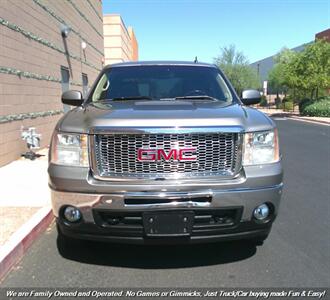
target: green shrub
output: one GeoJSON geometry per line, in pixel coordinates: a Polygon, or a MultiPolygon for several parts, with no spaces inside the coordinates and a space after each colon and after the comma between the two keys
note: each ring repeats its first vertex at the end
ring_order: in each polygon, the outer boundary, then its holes
{"type": "Polygon", "coordinates": [[[276,109],[281,109],[282,107],[282,103],[281,98],[277,97],[276,99],[275,97],[275,103],[276,109]]]}
{"type": "Polygon", "coordinates": [[[300,113],[304,116],[326,117],[330,117],[330,97],[325,97],[318,100],[305,105],[300,113]]]}
{"type": "Polygon", "coordinates": [[[268,103],[267,100],[265,96],[263,96],[262,95],[261,100],[259,104],[260,106],[265,107],[269,104],[268,103]]]}
{"type": "Polygon", "coordinates": [[[284,99],[283,97],[282,103],[284,104],[286,102],[293,102],[293,97],[289,95],[287,95],[284,99]]]}
{"type": "Polygon", "coordinates": [[[293,111],[294,107],[294,103],[290,101],[286,101],[285,103],[284,101],[282,107],[284,111],[293,111]]]}
{"type": "Polygon", "coordinates": [[[319,101],[324,101],[322,100],[329,101],[330,101],[330,95],[326,95],[328,96],[319,97],[318,100],[319,101]]]}
{"type": "Polygon", "coordinates": [[[305,99],[300,100],[298,106],[299,104],[299,112],[302,113],[302,112],[306,106],[314,102],[314,101],[308,98],[303,98],[305,99]]]}

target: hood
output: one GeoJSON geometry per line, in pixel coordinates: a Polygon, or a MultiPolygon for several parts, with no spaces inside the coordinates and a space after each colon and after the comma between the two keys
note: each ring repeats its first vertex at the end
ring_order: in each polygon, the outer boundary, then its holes
{"type": "Polygon", "coordinates": [[[124,101],[93,103],[84,108],[80,107],[74,109],[70,111],[62,118],[57,127],[60,131],[76,133],[89,133],[91,128],[100,127],[180,127],[235,126],[241,127],[244,132],[268,130],[274,127],[273,123],[266,115],[255,109],[246,107],[239,104],[235,103],[229,105],[223,102],[203,101],[124,101]]]}

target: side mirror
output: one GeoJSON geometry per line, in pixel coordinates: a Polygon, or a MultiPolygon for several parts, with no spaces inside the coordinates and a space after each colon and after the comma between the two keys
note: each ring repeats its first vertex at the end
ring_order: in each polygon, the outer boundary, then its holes
{"type": "Polygon", "coordinates": [[[73,106],[79,106],[83,103],[83,99],[84,100],[81,92],[79,91],[71,90],[63,93],[61,99],[62,99],[62,103],[65,104],[73,106]]]}
{"type": "Polygon", "coordinates": [[[242,102],[246,105],[258,104],[261,100],[261,96],[259,91],[250,89],[249,90],[245,90],[242,92],[242,96],[241,98],[242,102]]]}

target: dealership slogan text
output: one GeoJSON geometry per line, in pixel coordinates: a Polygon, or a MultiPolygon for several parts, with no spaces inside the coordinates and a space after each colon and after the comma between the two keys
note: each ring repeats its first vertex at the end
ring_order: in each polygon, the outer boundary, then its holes
{"type": "Polygon", "coordinates": [[[13,299],[16,298],[27,298],[50,299],[66,297],[64,298],[92,298],[99,299],[112,297],[117,298],[146,297],[199,297],[197,298],[204,297],[212,298],[216,297],[221,298],[240,298],[269,299],[277,297],[294,298],[299,299],[303,297],[319,299],[324,298],[327,294],[327,290],[308,290],[301,289],[273,290],[269,289],[265,290],[254,290],[242,289],[232,290],[228,289],[224,290],[218,289],[208,289],[166,290],[165,289],[159,290],[107,290],[103,289],[99,290],[94,289],[72,290],[59,290],[55,289],[45,290],[34,289],[26,290],[21,289],[17,290],[11,289],[6,291],[5,296],[13,299]]]}

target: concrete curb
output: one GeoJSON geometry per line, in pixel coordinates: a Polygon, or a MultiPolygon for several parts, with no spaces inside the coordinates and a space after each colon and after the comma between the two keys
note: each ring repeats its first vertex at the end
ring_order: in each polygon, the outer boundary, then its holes
{"type": "Polygon", "coordinates": [[[288,116],[290,119],[294,119],[300,121],[308,122],[317,124],[328,125],[329,127],[330,123],[326,121],[312,119],[308,119],[303,117],[289,116],[288,116]]]}
{"type": "Polygon", "coordinates": [[[304,117],[292,115],[293,114],[283,113],[269,113],[265,112],[268,116],[273,117],[279,117],[279,118],[283,117],[300,121],[313,123],[315,124],[328,125],[329,127],[330,123],[330,122],[325,121],[321,120],[309,119],[304,117]]]}
{"type": "Polygon", "coordinates": [[[44,207],[34,214],[30,220],[23,225],[11,236],[9,240],[0,250],[0,280],[2,280],[5,276],[15,264],[19,262],[27,250],[32,244],[45,230],[53,220],[53,215],[50,207],[44,207]]]}

